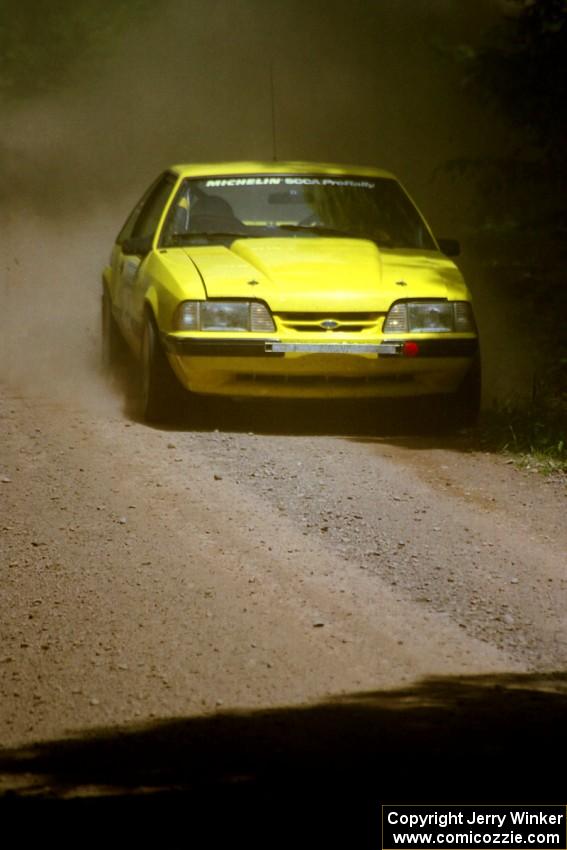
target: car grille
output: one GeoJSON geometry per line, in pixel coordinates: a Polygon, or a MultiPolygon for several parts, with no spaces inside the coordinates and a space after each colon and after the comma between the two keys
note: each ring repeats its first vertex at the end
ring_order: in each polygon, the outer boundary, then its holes
{"type": "Polygon", "coordinates": [[[368,313],[335,313],[287,312],[278,314],[279,325],[283,328],[300,332],[316,333],[321,332],[327,333],[332,332],[356,332],[375,327],[379,321],[385,314],[380,312],[368,313]],[[337,323],[334,327],[325,326],[325,322],[337,323]]]}

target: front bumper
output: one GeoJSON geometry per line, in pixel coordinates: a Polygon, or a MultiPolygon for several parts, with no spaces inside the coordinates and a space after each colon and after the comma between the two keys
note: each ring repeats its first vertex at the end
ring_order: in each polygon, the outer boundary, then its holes
{"type": "Polygon", "coordinates": [[[473,357],[477,350],[478,343],[476,338],[455,339],[397,340],[375,343],[360,343],[342,342],[330,343],[308,342],[283,342],[271,339],[228,339],[184,337],[172,334],[162,334],[162,344],[169,354],[184,357],[270,357],[294,354],[352,355],[357,356],[372,354],[381,357],[397,357],[404,356],[404,344],[409,341],[418,343],[419,351],[417,357],[473,357]]]}
{"type": "Polygon", "coordinates": [[[299,342],[260,338],[203,338],[164,334],[162,340],[173,368],[182,384],[193,392],[218,395],[258,397],[327,398],[403,397],[456,391],[479,349],[476,337],[421,339],[403,339],[357,342],[351,340],[327,342],[311,341],[299,342]],[[406,343],[412,344],[410,357],[406,343]]]}

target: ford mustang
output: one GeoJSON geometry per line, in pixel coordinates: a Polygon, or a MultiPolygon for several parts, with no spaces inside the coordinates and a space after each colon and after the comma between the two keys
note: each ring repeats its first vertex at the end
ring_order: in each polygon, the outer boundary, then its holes
{"type": "Polygon", "coordinates": [[[452,257],[460,250],[455,240],[437,240],[406,191],[392,174],[374,168],[312,163],[252,162],[172,166],[157,178],[137,204],[118,235],[102,280],[103,360],[111,368],[124,341],[141,363],[141,406],[144,419],[157,421],[189,397],[195,405],[202,394],[233,397],[348,398],[427,396],[443,404],[463,422],[470,423],[478,412],[480,393],[480,357],[470,293],[452,257]]]}

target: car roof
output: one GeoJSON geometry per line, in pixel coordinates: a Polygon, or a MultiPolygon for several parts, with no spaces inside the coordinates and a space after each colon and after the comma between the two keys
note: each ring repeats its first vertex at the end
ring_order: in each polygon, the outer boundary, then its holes
{"type": "Polygon", "coordinates": [[[185,177],[197,177],[218,175],[257,174],[319,174],[380,177],[395,179],[393,174],[383,170],[367,166],[311,162],[287,161],[242,161],[240,162],[222,162],[173,165],[170,170],[176,174],[185,177]]]}

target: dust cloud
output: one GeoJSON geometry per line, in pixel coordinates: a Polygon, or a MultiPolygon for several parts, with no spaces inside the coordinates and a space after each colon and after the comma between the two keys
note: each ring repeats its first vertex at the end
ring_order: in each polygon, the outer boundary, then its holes
{"type": "MultiPolygon", "coordinates": [[[[479,39],[500,13],[496,0],[381,0],[342,0],[184,0],[161,0],[147,17],[134,17],[100,65],[81,71],[67,88],[3,105],[0,176],[2,229],[1,286],[2,377],[12,386],[58,399],[77,398],[83,403],[116,407],[102,381],[98,364],[100,279],[114,237],[134,202],[152,179],[171,162],[252,159],[300,159],[370,164],[393,170],[411,192],[439,235],[460,237],[470,214],[471,186],[453,183],[438,170],[447,159],[506,151],[511,143],[506,127],[463,95],[460,69],[451,56],[461,43],[479,39]],[[275,137],[272,133],[270,68],[273,74],[275,137]]],[[[473,268],[467,279],[477,301],[477,314],[488,349],[499,331],[492,297],[473,268]]],[[[488,374],[507,374],[501,360],[488,374]]]]}

